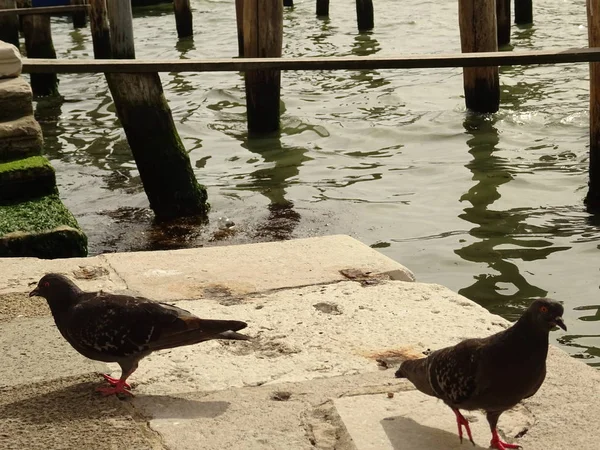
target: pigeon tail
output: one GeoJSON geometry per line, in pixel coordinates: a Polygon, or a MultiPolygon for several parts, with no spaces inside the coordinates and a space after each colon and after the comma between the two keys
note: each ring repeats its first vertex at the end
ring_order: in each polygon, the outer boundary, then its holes
{"type": "Polygon", "coordinates": [[[215,337],[215,339],[226,340],[250,340],[252,339],[248,336],[234,331],[228,331],[221,333],[215,337]]]}
{"type": "Polygon", "coordinates": [[[201,319],[191,316],[184,319],[187,330],[170,333],[161,336],[155,341],[150,344],[152,351],[167,349],[182,346],[192,345],[206,341],[215,339],[236,340],[249,340],[249,337],[236,332],[248,326],[245,322],[233,320],[221,320],[201,319]]]}

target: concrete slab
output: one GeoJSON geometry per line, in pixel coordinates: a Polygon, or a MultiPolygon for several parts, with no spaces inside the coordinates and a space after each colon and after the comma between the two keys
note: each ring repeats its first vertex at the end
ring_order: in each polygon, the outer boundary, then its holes
{"type": "Polygon", "coordinates": [[[47,316],[51,314],[47,302],[35,297],[29,297],[27,293],[7,293],[5,294],[0,294],[0,323],[4,322],[8,322],[14,319],[31,318],[47,316]]]}
{"type": "Polygon", "coordinates": [[[172,300],[207,297],[223,293],[237,295],[270,290],[336,282],[347,278],[338,271],[345,269],[358,269],[376,274],[388,274],[392,279],[411,282],[415,278],[407,268],[369,247],[347,236],[327,236],[289,241],[220,247],[153,252],[135,252],[104,255],[107,260],[129,287],[143,295],[160,300],[172,300]]]}
{"type": "MultiPolygon", "coordinates": [[[[0,389],[27,383],[36,383],[66,377],[102,372],[106,372],[107,368],[105,364],[89,360],[78,354],[62,337],[51,318],[39,318],[37,319],[17,319],[4,323],[0,323],[0,352],[2,359],[0,366],[0,389]]],[[[96,376],[99,384],[102,378],[96,376]]]]}
{"type": "Polygon", "coordinates": [[[571,449],[596,450],[600,441],[600,429],[597,425],[600,414],[600,372],[596,369],[571,358],[567,353],[554,347],[550,347],[548,362],[548,371],[547,378],[537,394],[523,403],[534,414],[536,421],[520,441],[526,450],[567,450],[571,449]]]}
{"type": "MultiPolygon", "coordinates": [[[[460,449],[465,447],[476,449],[487,449],[491,436],[485,415],[478,411],[465,413],[465,417],[471,422],[470,426],[476,445],[472,446],[465,435],[465,442],[461,443],[457,434],[456,419],[451,410],[440,401],[414,390],[396,393],[392,399],[379,395],[373,395],[346,397],[334,400],[335,407],[358,450],[405,450],[460,449]]],[[[514,437],[531,427],[536,419],[523,405],[500,416],[500,428],[509,442],[515,442],[514,437]]]]}
{"type": "Polygon", "coordinates": [[[0,258],[0,294],[30,292],[44,274],[51,272],[58,272],[70,277],[84,290],[97,290],[102,289],[112,291],[125,291],[127,286],[102,255],[97,257],[44,260],[35,258],[0,258]]]}
{"type": "MultiPolygon", "coordinates": [[[[376,285],[364,286],[355,282],[346,281],[328,285],[310,286],[242,297],[229,297],[175,302],[173,303],[202,317],[245,320],[249,325],[244,332],[253,337],[252,341],[212,341],[193,346],[156,353],[143,360],[132,379],[139,383],[138,391],[145,394],[155,393],[170,394],[192,391],[207,391],[246,386],[299,381],[379,370],[375,360],[386,355],[389,350],[408,352],[441,347],[469,336],[484,336],[502,329],[506,322],[498,316],[490,315],[485,309],[442,286],[429,284],[383,281],[376,285]],[[328,304],[332,312],[323,312],[323,304],[328,304]],[[465,324],[464,317],[469,316],[469,322],[465,324]]],[[[119,366],[111,365],[117,374],[119,366]]]]}
{"type": "Polygon", "coordinates": [[[105,450],[121,450],[125,449],[146,450],[164,450],[160,438],[147,428],[144,421],[132,409],[130,405],[115,398],[105,398],[95,394],[93,388],[96,383],[90,375],[72,378],[55,379],[50,382],[34,384],[26,384],[13,388],[0,387],[0,447],[4,450],[46,450],[50,449],[105,450]]]}
{"type": "Polygon", "coordinates": [[[237,388],[205,393],[193,392],[175,395],[138,395],[131,401],[137,411],[146,417],[151,428],[160,434],[166,446],[171,450],[197,450],[200,446],[204,450],[238,449],[243,450],[278,450],[283,449],[306,450],[314,449],[351,450],[355,448],[336,413],[330,398],[339,396],[378,392],[383,397],[391,385],[399,384],[389,378],[389,371],[351,376],[329,378],[297,383],[283,383],[272,386],[237,388]]]}

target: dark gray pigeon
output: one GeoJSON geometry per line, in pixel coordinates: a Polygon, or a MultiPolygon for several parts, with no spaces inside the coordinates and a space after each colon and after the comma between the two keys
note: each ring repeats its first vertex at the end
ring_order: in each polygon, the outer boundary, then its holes
{"type": "Polygon", "coordinates": [[[437,350],[425,358],[404,361],[395,374],[397,378],[407,378],[423,393],[443,400],[455,413],[461,442],[463,437],[462,426],[465,426],[470,441],[474,444],[469,424],[459,410],[484,410],[492,432],[491,447],[500,450],[519,448],[519,446],[501,441],[497,431],[497,423],[500,415],[505,411],[515,406],[518,402],[535,394],[543,383],[546,373],[546,360],[549,342],[549,331],[558,326],[566,331],[562,316],[564,311],[562,305],[549,299],[542,298],[534,301],[515,324],[509,328],[491,336],[479,339],[468,339],[454,346],[437,350]]]}
{"type": "Polygon", "coordinates": [[[93,360],[118,363],[122,370],[121,378],[116,379],[104,374],[104,378],[110,383],[112,387],[100,387],[96,390],[106,395],[122,393],[131,395],[130,387],[126,380],[137,369],[139,361],[154,351],[195,344],[213,339],[240,340],[249,340],[248,336],[235,332],[248,326],[245,322],[232,320],[212,320],[199,318],[187,311],[177,307],[153,301],[146,298],[97,292],[84,292],[65,276],[58,274],[50,273],[41,278],[37,286],[29,295],[43,297],[47,300],[57,327],[64,338],[82,355],[93,360]]]}

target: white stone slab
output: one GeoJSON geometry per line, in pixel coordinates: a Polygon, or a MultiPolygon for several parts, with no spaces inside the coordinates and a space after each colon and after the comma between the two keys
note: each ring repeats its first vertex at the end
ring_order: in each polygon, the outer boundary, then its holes
{"type": "MultiPolygon", "coordinates": [[[[64,339],[60,334],[51,318],[40,318],[36,319],[16,319],[9,322],[0,324],[0,353],[1,357],[0,372],[0,387],[34,383],[65,377],[75,376],[97,372],[104,372],[108,369],[105,364],[87,359],[75,351],[64,339]]],[[[99,376],[98,383],[103,380],[99,376]]]]}
{"type": "MultiPolygon", "coordinates": [[[[334,400],[334,404],[354,442],[358,450],[409,450],[458,449],[464,448],[487,449],[491,437],[489,427],[484,415],[480,411],[465,412],[464,416],[468,419],[476,446],[471,445],[465,432],[462,445],[458,437],[455,415],[443,402],[414,390],[396,392],[392,399],[383,394],[347,397],[334,400]]],[[[501,431],[505,432],[508,441],[518,443],[512,437],[533,425],[534,416],[523,407],[519,407],[514,410],[504,413],[501,417],[499,425],[501,431]]]]}
{"type": "Polygon", "coordinates": [[[145,393],[169,393],[218,390],[230,387],[304,381],[317,378],[378,371],[377,356],[389,350],[420,350],[445,346],[466,337],[487,335],[500,330],[506,322],[478,305],[439,285],[390,281],[365,287],[358,282],[346,282],[277,291],[259,295],[174,302],[179,306],[205,318],[245,320],[249,325],[243,332],[253,337],[253,341],[213,341],[156,353],[145,359],[132,378],[140,383],[139,390],[145,393]]]}
{"type": "Polygon", "coordinates": [[[129,287],[143,295],[160,300],[172,300],[207,297],[224,292],[239,294],[335,282],[347,279],[339,271],[343,269],[357,269],[378,274],[387,273],[394,279],[404,281],[414,281],[414,275],[404,266],[362,243],[348,236],[327,236],[287,241],[195,249],[148,252],[118,253],[105,255],[106,259],[129,287]]]}
{"type": "Polygon", "coordinates": [[[0,40],[0,78],[16,77],[20,75],[22,67],[21,57],[18,49],[13,45],[0,40]]]}

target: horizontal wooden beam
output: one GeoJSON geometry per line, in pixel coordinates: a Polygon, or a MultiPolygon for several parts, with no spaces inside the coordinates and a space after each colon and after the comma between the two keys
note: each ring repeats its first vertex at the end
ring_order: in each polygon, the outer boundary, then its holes
{"type": "Polygon", "coordinates": [[[49,14],[57,14],[68,13],[76,11],[88,10],[91,6],[87,4],[81,5],[66,5],[62,6],[40,7],[21,8],[7,9],[0,9],[0,16],[19,15],[26,15],[49,14]]]}
{"type": "Polygon", "coordinates": [[[600,47],[524,52],[509,52],[467,53],[431,55],[414,55],[403,57],[317,57],[295,58],[252,58],[165,60],[130,60],[48,59],[23,59],[23,72],[28,73],[129,73],[152,72],[216,72],[262,70],[342,70],[401,69],[494,66],[544,64],[600,62],[600,47]]]}

